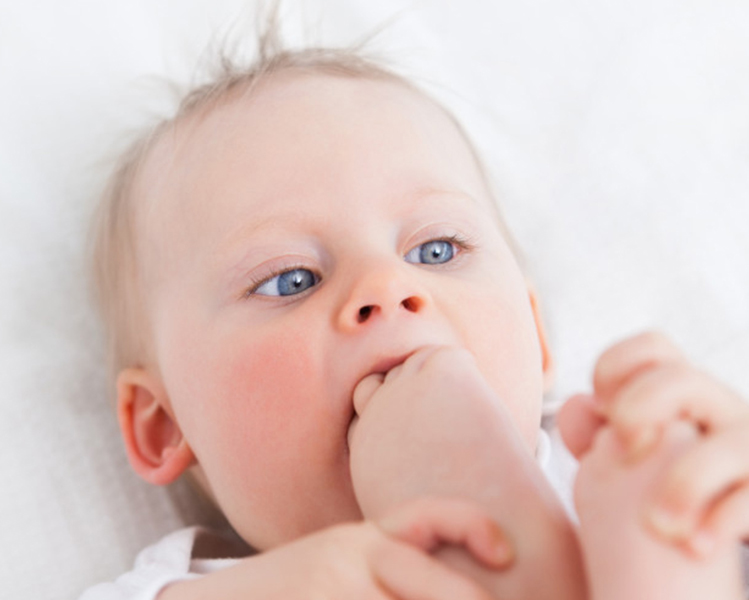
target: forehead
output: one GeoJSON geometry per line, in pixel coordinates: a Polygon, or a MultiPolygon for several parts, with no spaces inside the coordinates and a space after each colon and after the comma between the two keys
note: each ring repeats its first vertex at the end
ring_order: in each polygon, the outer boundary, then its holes
{"type": "Polygon", "coordinates": [[[330,212],[332,202],[367,195],[367,202],[351,203],[360,206],[375,206],[387,201],[397,202],[399,195],[420,186],[459,190],[490,202],[478,164],[461,131],[447,113],[424,95],[397,81],[316,74],[282,73],[269,76],[248,93],[234,92],[216,105],[184,120],[160,139],[143,168],[139,184],[139,226],[150,240],[161,240],[165,228],[181,230],[182,243],[195,241],[194,229],[224,218],[223,228],[239,220],[271,218],[280,213],[311,212],[318,206],[330,212]]]}

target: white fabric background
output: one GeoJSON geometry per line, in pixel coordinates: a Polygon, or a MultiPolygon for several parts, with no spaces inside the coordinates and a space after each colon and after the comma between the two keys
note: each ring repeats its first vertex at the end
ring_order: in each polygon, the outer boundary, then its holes
{"type": "MultiPolygon", "coordinates": [[[[399,19],[374,45],[421,79],[458,114],[476,140],[497,183],[503,210],[523,249],[545,306],[558,369],[557,400],[586,387],[596,355],[616,339],[645,328],[662,328],[694,359],[749,397],[749,4],[738,0],[476,0],[448,1],[286,0],[285,11],[291,39],[299,39],[303,22],[324,43],[350,42],[399,11],[399,19]]],[[[171,530],[201,518],[205,510],[182,485],[170,490],[149,488],[128,471],[105,387],[100,332],[86,295],[84,270],[85,232],[92,205],[123,133],[170,107],[158,78],[187,82],[210,43],[230,32],[252,31],[253,3],[237,0],[131,0],[127,2],[87,0],[1,0],[0,5],[0,329],[0,535],[4,557],[0,564],[0,587],[7,598],[74,598],[88,585],[127,570],[137,550],[171,530]]]]}

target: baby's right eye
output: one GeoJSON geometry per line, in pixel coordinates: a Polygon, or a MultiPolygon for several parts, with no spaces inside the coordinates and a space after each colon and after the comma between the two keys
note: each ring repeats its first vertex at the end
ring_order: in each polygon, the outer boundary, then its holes
{"type": "Polygon", "coordinates": [[[319,282],[319,277],[314,273],[308,269],[300,268],[296,268],[278,274],[266,279],[254,288],[251,293],[266,296],[289,296],[299,294],[311,288],[319,282]]]}

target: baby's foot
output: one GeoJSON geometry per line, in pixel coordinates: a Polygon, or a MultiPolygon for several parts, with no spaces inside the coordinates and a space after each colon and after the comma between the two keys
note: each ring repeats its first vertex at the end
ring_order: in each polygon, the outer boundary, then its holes
{"type": "Polygon", "coordinates": [[[592,447],[582,459],[575,487],[575,499],[581,523],[581,539],[592,600],[629,600],[634,597],[643,600],[656,600],[676,598],[680,600],[738,600],[743,597],[740,586],[741,575],[738,551],[732,547],[723,548],[709,558],[700,558],[687,549],[659,539],[645,524],[643,509],[646,504],[648,491],[653,489],[659,475],[668,464],[695,441],[696,435],[692,427],[678,421],[668,428],[658,446],[646,457],[636,462],[625,460],[622,449],[612,429],[605,427],[598,432],[592,447]]]}
{"type": "MultiPolygon", "coordinates": [[[[561,506],[513,424],[509,414],[481,375],[471,355],[462,349],[441,347],[421,350],[382,379],[375,376],[361,383],[355,395],[355,403],[359,417],[350,439],[352,480],[363,514],[369,518],[376,518],[394,507],[414,498],[426,495],[458,496],[475,500],[488,510],[513,541],[517,562],[510,572],[497,574],[471,572],[501,598],[546,598],[580,600],[586,596],[575,534],[561,506]]],[[[462,562],[455,549],[445,549],[453,564],[462,562]]]]}

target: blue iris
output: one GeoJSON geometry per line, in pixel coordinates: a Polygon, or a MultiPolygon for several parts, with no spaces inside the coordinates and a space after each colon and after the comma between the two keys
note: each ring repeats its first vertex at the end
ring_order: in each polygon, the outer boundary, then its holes
{"type": "Polygon", "coordinates": [[[254,292],[260,295],[273,296],[289,296],[301,293],[314,286],[318,281],[317,276],[311,271],[307,269],[297,268],[279,274],[263,282],[254,292]]]}
{"type": "Polygon", "coordinates": [[[454,246],[450,241],[444,240],[433,240],[422,244],[409,251],[405,258],[408,262],[434,265],[449,262],[454,256],[454,246]]]}

